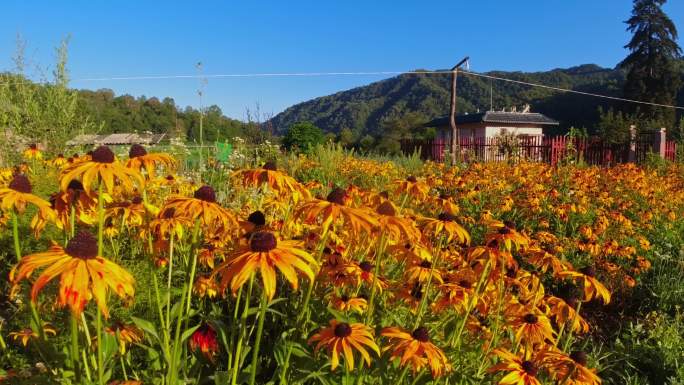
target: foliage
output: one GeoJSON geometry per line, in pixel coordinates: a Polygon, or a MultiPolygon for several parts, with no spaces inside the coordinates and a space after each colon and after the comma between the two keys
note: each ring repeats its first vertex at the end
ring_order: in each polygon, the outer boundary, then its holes
{"type": "MultiPolygon", "coordinates": [[[[632,38],[625,48],[629,49],[630,53],[618,66],[628,70],[624,87],[624,96],[629,99],[669,105],[673,104],[682,83],[681,71],[677,61],[681,56],[682,51],[676,42],[678,35],[675,25],[662,9],[665,0],[635,0],[631,18],[625,22],[628,26],[627,30],[633,34],[632,38]]],[[[673,127],[675,115],[672,109],[641,105],[628,105],[628,110],[637,113],[640,117],[651,120],[658,120],[664,122],[666,126],[673,127]]]]}
{"type": "Polygon", "coordinates": [[[283,137],[282,142],[283,144],[288,150],[308,152],[317,146],[325,142],[324,134],[322,130],[310,122],[300,122],[290,126],[283,137]]]}

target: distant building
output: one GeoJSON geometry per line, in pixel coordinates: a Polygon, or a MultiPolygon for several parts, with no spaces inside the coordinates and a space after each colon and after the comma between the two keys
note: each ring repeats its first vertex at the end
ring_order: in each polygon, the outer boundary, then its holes
{"type": "MultiPolygon", "coordinates": [[[[528,112],[528,107],[522,112],[490,111],[456,116],[456,125],[459,130],[461,138],[482,139],[495,137],[503,132],[512,133],[522,137],[543,137],[545,128],[553,126],[558,126],[559,122],[539,113],[528,112]]],[[[425,124],[425,127],[433,127],[439,129],[435,139],[449,143],[451,139],[451,129],[449,121],[449,116],[445,116],[433,120],[425,124]]]]}
{"type": "Polygon", "coordinates": [[[161,143],[165,138],[167,134],[148,134],[126,133],[119,133],[115,134],[107,134],[103,135],[89,134],[81,134],[66,143],[69,146],[87,146],[106,145],[110,146],[139,144],[146,145],[155,145],[161,143]]]}

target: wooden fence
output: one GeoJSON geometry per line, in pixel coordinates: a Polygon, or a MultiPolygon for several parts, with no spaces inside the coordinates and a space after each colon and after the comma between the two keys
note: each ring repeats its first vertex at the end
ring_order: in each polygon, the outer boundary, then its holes
{"type": "MultiPolygon", "coordinates": [[[[674,161],[676,156],[676,142],[664,140],[664,133],[656,132],[636,136],[631,143],[610,143],[596,137],[582,138],[563,136],[545,137],[537,136],[529,137],[503,138],[494,137],[486,138],[462,138],[459,149],[461,159],[467,162],[530,161],[543,162],[553,165],[563,161],[581,161],[589,165],[610,166],[615,164],[632,162],[641,163],[646,159],[648,153],[655,153],[666,159],[674,161]]],[[[450,143],[441,138],[432,140],[406,140],[402,142],[402,151],[407,154],[418,151],[423,159],[428,159],[440,162],[447,160],[450,143]]]]}

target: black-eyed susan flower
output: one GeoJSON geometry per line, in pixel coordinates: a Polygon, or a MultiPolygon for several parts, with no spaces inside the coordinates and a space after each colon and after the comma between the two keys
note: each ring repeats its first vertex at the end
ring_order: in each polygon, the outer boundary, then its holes
{"type": "Polygon", "coordinates": [[[20,214],[24,212],[28,204],[34,205],[40,210],[52,211],[51,206],[49,202],[33,194],[32,193],[32,186],[28,177],[22,174],[15,174],[7,187],[0,188],[0,208],[4,211],[8,212],[13,210],[17,213],[20,214]]]}
{"type": "Polygon", "coordinates": [[[353,234],[357,235],[363,232],[370,234],[374,228],[378,227],[379,223],[372,212],[368,210],[360,208],[355,208],[347,206],[348,196],[347,192],[340,188],[335,188],[330,192],[325,200],[315,199],[304,203],[295,211],[295,216],[304,218],[304,222],[308,224],[315,224],[319,217],[321,221],[322,234],[326,234],[331,225],[337,222],[343,223],[351,227],[353,234]]]}
{"type": "Polygon", "coordinates": [[[219,229],[225,232],[229,232],[233,230],[237,229],[238,223],[233,213],[219,205],[216,201],[216,192],[211,186],[205,185],[195,191],[193,197],[189,197],[177,196],[171,197],[161,209],[161,213],[173,208],[172,216],[179,216],[194,221],[199,220],[204,227],[211,230],[215,230],[219,229]]]}
{"type": "Polygon", "coordinates": [[[414,373],[418,372],[424,367],[429,367],[433,378],[437,378],[451,371],[451,366],[444,352],[430,341],[429,330],[425,327],[420,327],[412,332],[407,331],[397,327],[388,327],[381,330],[381,335],[389,339],[388,345],[383,348],[383,352],[390,351],[390,360],[395,360],[399,359],[400,366],[404,366],[409,365],[414,373]]]}
{"type": "Polygon", "coordinates": [[[225,291],[229,286],[234,294],[257,270],[261,276],[265,293],[269,300],[273,298],[276,288],[276,267],[294,289],[299,289],[298,271],[307,276],[312,282],[315,276],[314,271],[317,267],[317,263],[311,255],[301,248],[301,242],[278,240],[274,234],[270,232],[261,231],[253,234],[248,246],[242,248],[236,252],[234,257],[218,266],[213,274],[217,274],[221,277],[219,286],[221,291],[225,291]]]}
{"type": "Polygon", "coordinates": [[[361,323],[350,323],[340,322],[334,319],[330,321],[329,326],[320,330],[307,341],[310,344],[317,341],[314,351],[318,352],[321,348],[325,348],[331,356],[331,370],[335,370],[339,365],[339,360],[342,355],[346,368],[350,371],[354,370],[355,365],[354,356],[354,351],[358,352],[367,366],[371,366],[371,357],[367,349],[371,350],[379,356],[380,352],[378,345],[375,343],[371,327],[361,323]]]}
{"type": "Polygon", "coordinates": [[[205,323],[194,332],[190,338],[189,343],[190,349],[193,351],[199,351],[204,357],[213,362],[216,354],[218,353],[219,347],[217,337],[217,333],[211,325],[205,323]]]}
{"type": "Polygon", "coordinates": [[[489,372],[505,372],[504,377],[497,383],[500,385],[541,385],[538,375],[540,370],[539,363],[532,360],[526,360],[504,349],[497,349],[492,352],[499,357],[500,362],[489,369],[489,372]]]}
{"type": "Polygon", "coordinates": [[[168,154],[164,153],[148,153],[144,146],[137,144],[133,144],[129,150],[129,159],[126,163],[126,167],[140,171],[145,170],[147,175],[150,179],[154,179],[156,168],[160,166],[172,167],[176,164],[174,158],[168,154]]]}
{"type": "Polygon", "coordinates": [[[42,160],[43,158],[43,153],[34,142],[31,144],[22,153],[22,155],[25,159],[30,160],[42,160]]]}
{"type": "Polygon", "coordinates": [[[375,210],[378,215],[377,219],[381,233],[386,234],[392,241],[397,242],[403,241],[412,242],[417,242],[421,236],[420,232],[411,220],[397,215],[397,210],[390,201],[384,201],[375,210]]]}
{"type": "MultiPolygon", "coordinates": [[[[23,347],[28,346],[29,341],[35,339],[39,338],[39,332],[34,331],[30,328],[25,328],[14,332],[10,332],[9,335],[14,341],[20,341],[23,347]]],[[[45,335],[49,335],[56,336],[56,330],[52,326],[48,324],[44,324],[42,330],[45,335]]]]}
{"type": "Polygon", "coordinates": [[[351,311],[359,313],[363,313],[368,307],[367,301],[365,298],[357,297],[352,297],[345,295],[340,296],[334,296],[331,301],[331,305],[335,310],[344,311],[351,311]]]}
{"type": "Polygon", "coordinates": [[[92,152],[90,160],[75,163],[63,169],[60,175],[60,186],[61,190],[66,191],[70,182],[75,179],[80,179],[85,191],[89,194],[94,182],[98,181],[103,184],[107,192],[114,193],[114,189],[115,181],[119,181],[124,188],[129,191],[133,190],[134,186],[142,187],[144,184],[144,180],[140,172],[126,167],[119,162],[112,151],[106,146],[101,146],[92,152]]]}
{"type": "Polygon", "coordinates": [[[129,345],[140,343],[143,337],[143,331],[133,324],[126,324],[120,321],[115,321],[112,325],[105,327],[105,332],[112,336],[116,337],[119,347],[120,354],[124,355],[126,352],[129,345]]]}
{"type": "Polygon", "coordinates": [[[582,351],[573,351],[568,355],[558,350],[551,347],[543,350],[540,354],[545,365],[554,379],[560,383],[571,385],[600,385],[602,381],[597,375],[595,369],[587,368],[587,354],[582,351]]]}
{"type": "Polygon", "coordinates": [[[578,272],[569,270],[556,273],[556,277],[563,279],[569,278],[570,279],[581,284],[584,294],[584,300],[589,301],[595,298],[600,299],[605,304],[609,304],[611,297],[611,295],[607,288],[594,277],[595,271],[592,267],[582,268],[582,272],[578,272]]]}
{"type": "Polygon", "coordinates": [[[293,178],[278,170],[277,165],[275,161],[268,161],[261,168],[240,170],[232,174],[232,178],[237,179],[245,187],[259,187],[266,184],[270,189],[282,194],[289,194],[293,199],[295,203],[301,200],[311,199],[311,195],[308,189],[293,178]]]}
{"type": "Polygon", "coordinates": [[[436,218],[418,217],[418,221],[422,223],[423,231],[436,237],[443,236],[448,243],[455,239],[462,244],[469,244],[471,239],[469,234],[461,225],[457,223],[457,217],[448,213],[442,213],[436,218]]]}
{"type": "Polygon", "coordinates": [[[519,313],[513,316],[509,321],[511,326],[514,330],[516,338],[518,341],[522,340],[529,344],[544,343],[547,341],[553,342],[554,340],[553,329],[547,316],[535,309],[521,309],[519,313]]]}
{"type": "Polygon", "coordinates": [[[97,240],[88,232],[80,231],[70,240],[65,249],[55,243],[45,252],[24,256],[19,263],[10,273],[10,279],[15,285],[24,279],[28,279],[34,271],[42,267],[47,267],[35,281],[31,291],[31,299],[35,302],[39,293],[44,286],[56,277],[61,277],[56,305],[61,306],[69,306],[74,316],[80,316],[88,302],[94,298],[99,308],[105,317],[109,316],[107,304],[107,295],[109,290],[113,290],[118,296],[124,299],[132,298],[134,294],[134,277],[121,267],[105,258],[97,255],[98,247],[97,240]]]}

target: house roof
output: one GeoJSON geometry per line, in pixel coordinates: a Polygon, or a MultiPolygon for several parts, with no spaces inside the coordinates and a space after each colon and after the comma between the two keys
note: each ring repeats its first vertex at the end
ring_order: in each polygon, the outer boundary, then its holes
{"type": "Polygon", "coordinates": [[[116,145],[149,144],[157,144],[165,138],[166,134],[148,134],[126,133],[118,133],[116,134],[99,135],[91,134],[82,134],[67,142],[67,145],[73,146],[78,145],[116,145]]]}
{"type": "MultiPolygon", "coordinates": [[[[521,124],[554,125],[559,125],[559,122],[540,113],[518,112],[487,111],[487,112],[460,115],[456,116],[456,124],[479,123],[521,124]]],[[[424,127],[436,127],[449,126],[449,116],[445,116],[435,119],[425,124],[424,127]]]]}

